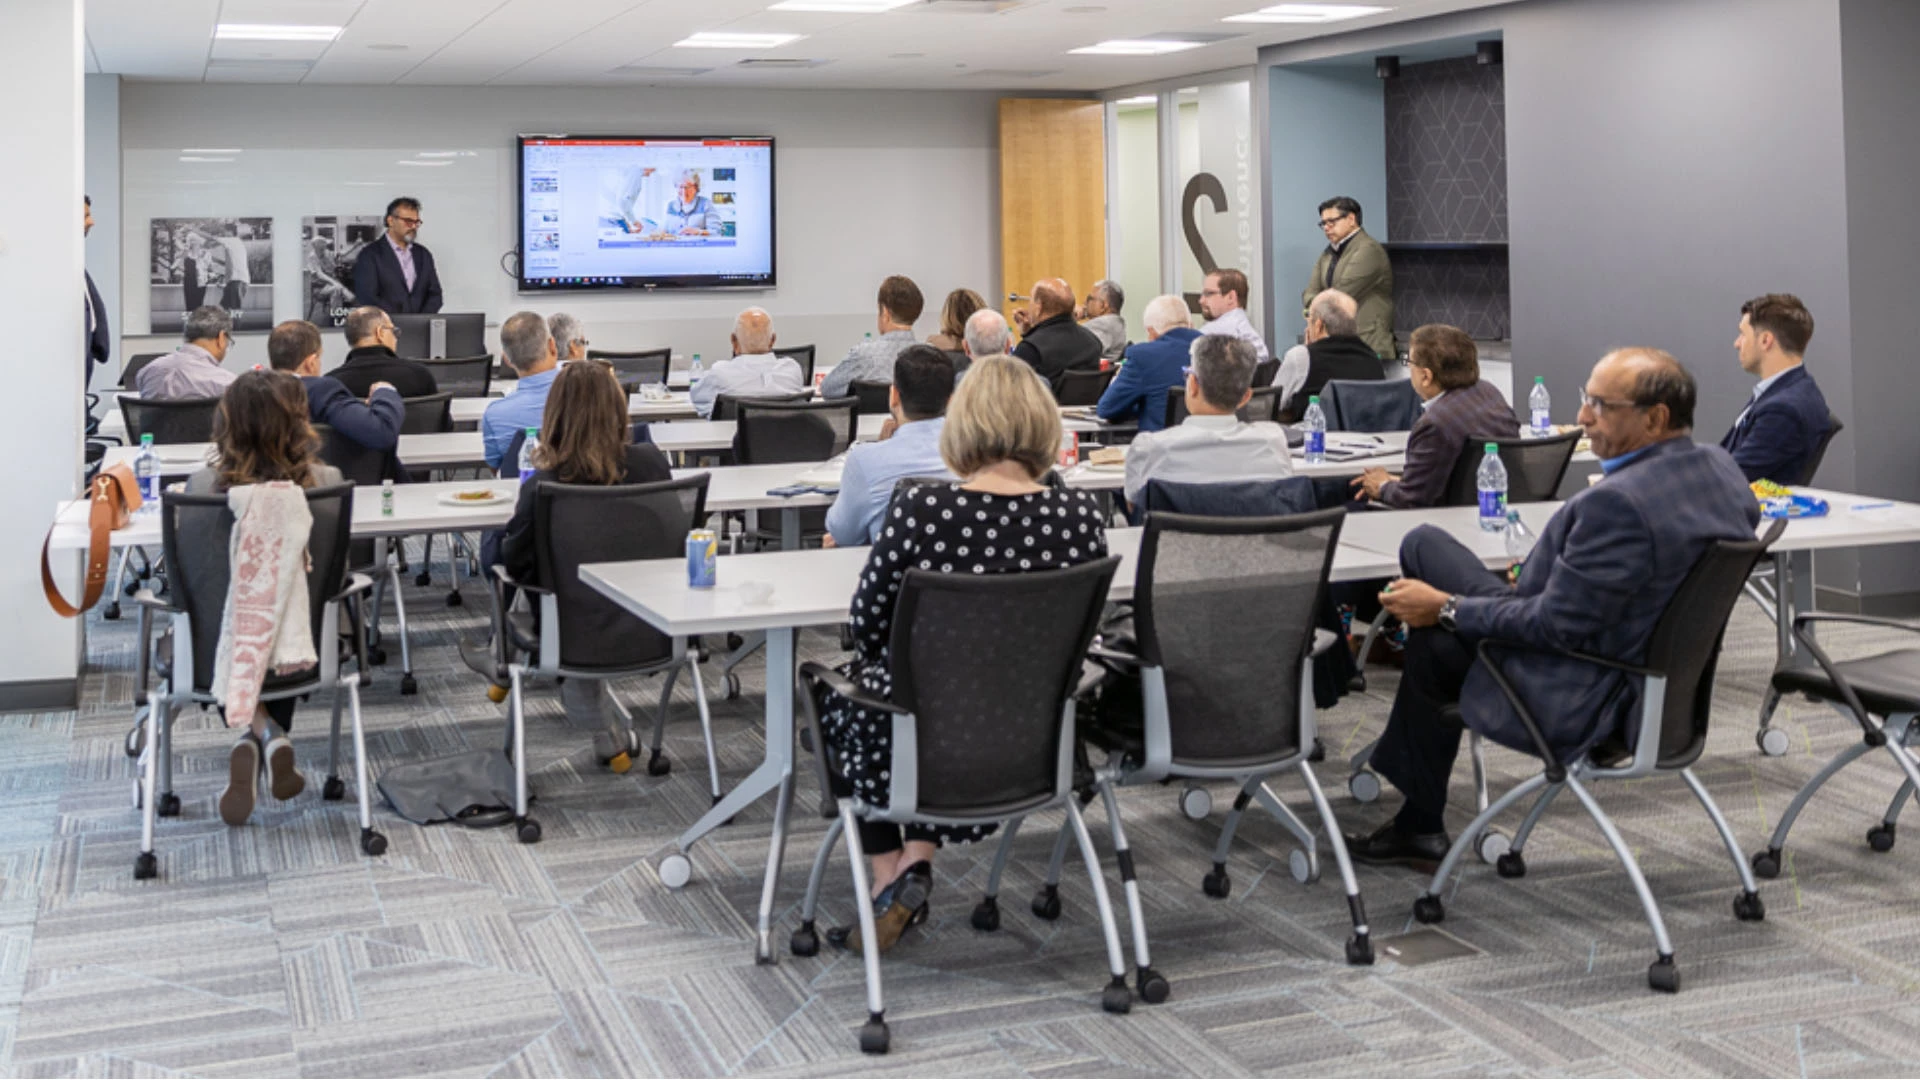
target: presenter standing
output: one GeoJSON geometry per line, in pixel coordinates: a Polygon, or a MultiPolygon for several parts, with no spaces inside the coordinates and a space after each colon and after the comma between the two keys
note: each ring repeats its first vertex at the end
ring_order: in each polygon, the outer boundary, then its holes
{"type": "Polygon", "coordinates": [[[1328,245],[1315,262],[1308,287],[1302,293],[1303,317],[1319,292],[1334,288],[1352,298],[1358,305],[1358,335],[1383,361],[1397,359],[1394,331],[1393,271],[1386,250],[1361,227],[1362,206],[1351,197],[1339,196],[1319,204],[1319,224],[1328,245]]]}
{"type": "Polygon", "coordinates": [[[442,306],[442,292],[432,254],[415,240],[422,222],[420,201],[405,196],[394,199],[385,210],[385,237],[365,246],[354,263],[353,284],[356,305],[378,307],[392,314],[438,313],[442,306]]]}

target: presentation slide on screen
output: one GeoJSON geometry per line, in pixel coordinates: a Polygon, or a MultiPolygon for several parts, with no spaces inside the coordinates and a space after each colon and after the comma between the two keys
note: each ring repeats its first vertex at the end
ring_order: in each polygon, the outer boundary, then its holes
{"type": "Polygon", "coordinates": [[[530,288],[644,284],[650,281],[728,285],[768,283],[773,279],[772,142],[765,139],[526,138],[522,140],[522,283],[530,288]]]}

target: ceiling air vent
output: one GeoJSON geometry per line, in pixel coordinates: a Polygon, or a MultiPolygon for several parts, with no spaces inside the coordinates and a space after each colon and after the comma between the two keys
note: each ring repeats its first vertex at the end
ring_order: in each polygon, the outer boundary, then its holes
{"type": "Polygon", "coordinates": [[[825,65],[830,61],[818,59],[758,57],[743,59],[737,62],[735,67],[758,70],[787,70],[813,68],[825,65]]]}
{"type": "Polygon", "coordinates": [[[917,5],[906,10],[938,14],[956,14],[997,15],[1030,6],[1035,0],[926,0],[925,4],[917,5]]]}
{"type": "Polygon", "coordinates": [[[626,65],[609,70],[608,74],[614,76],[640,78],[658,78],[691,77],[711,72],[713,68],[697,67],[671,67],[636,65],[626,65]]]}

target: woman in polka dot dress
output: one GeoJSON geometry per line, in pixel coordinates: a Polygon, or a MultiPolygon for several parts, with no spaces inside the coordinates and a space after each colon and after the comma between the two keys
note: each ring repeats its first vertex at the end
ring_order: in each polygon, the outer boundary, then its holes
{"type": "MultiPolygon", "coordinates": [[[[884,697],[891,694],[889,644],[893,612],[901,580],[909,568],[961,574],[1013,573],[1063,568],[1106,557],[1107,546],[1100,504],[1090,493],[1047,488],[1042,482],[1053,463],[1062,434],[1057,406],[1045,383],[1024,362],[1004,357],[977,361],[952,396],[941,437],[941,455],[961,483],[916,485],[901,494],[886,511],[852,602],[856,655],[842,670],[865,690],[884,697]]],[[[860,835],[871,865],[880,948],[887,949],[908,926],[924,919],[931,882],[930,860],[941,842],[980,840],[993,829],[922,825],[865,822],[860,835]]],[[[829,691],[821,701],[822,728],[854,793],[868,805],[888,805],[892,717],[857,707],[829,691]]],[[[830,929],[828,940],[859,949],[857,929],[830,929]]]]}

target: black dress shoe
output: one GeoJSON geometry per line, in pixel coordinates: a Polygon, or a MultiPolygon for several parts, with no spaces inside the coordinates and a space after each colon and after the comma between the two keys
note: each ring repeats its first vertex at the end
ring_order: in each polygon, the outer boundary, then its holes
{"type": "Polygon", "coordinates": [[[1349,854],[1354,861],[1374,865],[1405,865],[1430,874],[1444,858],[1450,846],[1449,837],[1444,833],[1413,835],[1400,830],[1396,822],[1390,821],[1367,836],[1347,835],[1346,842],[1349,854]]]}

